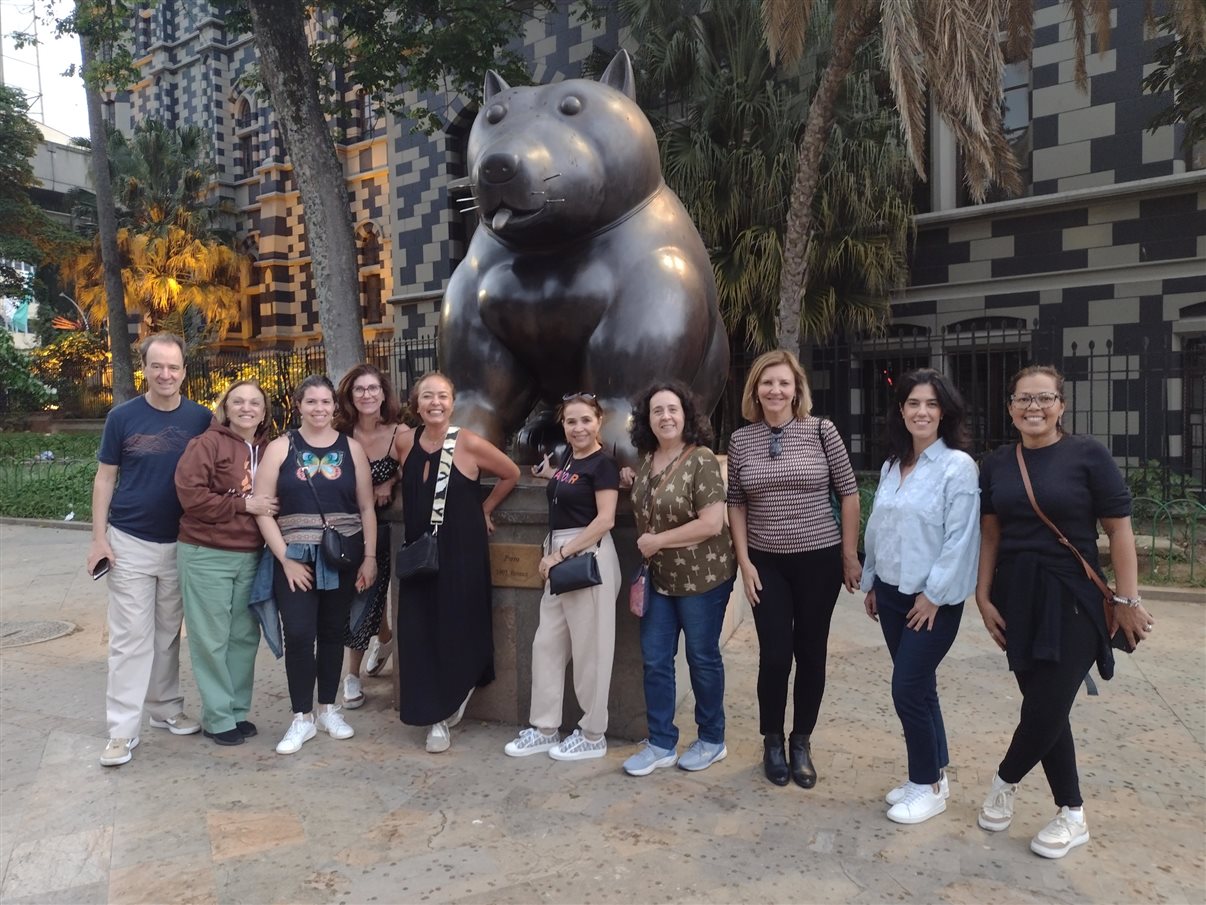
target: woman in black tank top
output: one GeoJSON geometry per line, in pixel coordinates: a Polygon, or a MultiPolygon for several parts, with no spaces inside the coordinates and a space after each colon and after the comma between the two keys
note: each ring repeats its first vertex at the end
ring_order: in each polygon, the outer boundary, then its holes
{"type": "Polygon", "coordinates": [[[361,444],[333,429],[334,395],[329,379],[313,375],[302,382],[293,396],[301,417],[301,427],[271,442],[257,473],[255,493],[278,497],[278,517],[257,516],[257,524],[276,560],[273,587],[284,631],[286,671],[294,720],[275,750],[281,754],[293,754],[321,728],[339,740],[355,734],[335,705],[343,659],[343,643],[350,603],[355,592],[372,586],[376,579],[376,521],[368,461],[361,444]],[[327,523],[346,537],[363,532],[366,556],[355,575],[337,572],[326,565],[320,551],[324,515],[327,523]],[[320,712],[315,720],[312,708],[316,680],[320,712]]]}

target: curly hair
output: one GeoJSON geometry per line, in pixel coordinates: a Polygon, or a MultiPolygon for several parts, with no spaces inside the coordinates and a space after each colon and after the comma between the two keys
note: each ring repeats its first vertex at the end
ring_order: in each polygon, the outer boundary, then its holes
{"type": "Polygon", "coordinates": [[[895,404],[887,412],[886,427],[889,461],[899,460],[903,465],[910,465],[914,459],[913,439],[904,422],[902,408],[915,387],[922,385],[932,386],[941,410],[938,434],[949,448],[966,452],[970,450],[970,436],[966,422],[966,405],[959,391],[944,374],[934,369],[923,368],[911,371],[903,375],[897,380],[895,390],[895,404]]]}
{"type": "Polygon", "coordinates": [[[659,442],[651,427],[650,420],[651,398],[659,392],[671,392],[680,400],[683,416],[683,439],[686,444],[711,447],[713,442],[713,431],[710,422],[702,411],[692,391],[681,381],[668,380],[653,383],[634,400],[629,430],[633,445],[642,454],[650,454],[658,448],[659,442]]]}
{"type": "Polygon", "coordinates": [[[381,401],[379,415],[381,422],[389,424],[399,423],[401,419],[402,405],[398,398],[388,377],[372,364],[362,363],[349,370],[341,380],[336,391],[337,408],[334,420],[335,429],[345,433],[351,433],[359,418],[359,413],[355,406],[353,390],[355,381],[364,376],[376,378],[381,387],[381,401]]]}

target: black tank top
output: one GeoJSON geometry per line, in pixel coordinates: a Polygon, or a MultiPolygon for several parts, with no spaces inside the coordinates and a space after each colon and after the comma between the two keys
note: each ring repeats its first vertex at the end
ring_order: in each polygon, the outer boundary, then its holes
{"type": "Polygon", "coordinates": [[[315,494],[328,522],[344,534],[354,533],[361,528],[356,493],[356,472],[347,437],[340,433],[329,447],[316,447],[308,444],[298,431],[291,431],[292,445],[280,469],[277,486],[279,509],[278,519],[282,534],[287,543],[318,543],[321,539],[321,520],[315,494]],[[313,493],[308,483],[313,483],[313,493]]]}

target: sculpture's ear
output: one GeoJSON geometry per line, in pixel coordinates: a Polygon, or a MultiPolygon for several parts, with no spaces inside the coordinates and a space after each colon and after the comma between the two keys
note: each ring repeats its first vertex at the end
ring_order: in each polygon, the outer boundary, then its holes
{"type": "Polygon", "coordinates": [[[630,56],[626,50],[621,49],[610,62],[600,78],[600,82],[609,86],[625,94],[631,99],[635,100],[635,79],[630,56]]]}
{"type": "Polygon", "coordinates": [[[490,101],[495,95],[506,90],[510,87],[502,77],[496,72],[492,70],[488,70],[484,80],[484,88],[483,95],[486,102],[490,101]]]}

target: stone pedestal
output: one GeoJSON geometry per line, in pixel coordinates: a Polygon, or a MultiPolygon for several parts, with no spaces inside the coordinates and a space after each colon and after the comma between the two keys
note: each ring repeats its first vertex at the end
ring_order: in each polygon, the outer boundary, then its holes
{"type": "MultiPolygon", "coordinates": [[[[548,532],[547,482],[526,476],[492,516],[496,529],[490,540],[495,579],[493,591],[493,620],[496,678],[492,684],[475,692],[466,711],[467,718],[501,722],[519,727],[528,725],[531,685],[531,647],[538,623],[543,584],[535,570],[541,554],[537,552],[548,532]]],[[[640,561],[635,543],[636,531],[628,493],[621,490],[615,528],[612,533],[624,578],[616,604],[616,644],[609,703],[609,737],[638,740],[647,736],[642,663],[639,639],[639,620],[628,611],[628,578],[634,574],[640,561]]],[[[743,619],[748,607],[739,586],[731,598],[722,635],[722,645],[743,619]]],[[[572,731],[582,714],[571,684],[572,663],[567,670],[563,730],[572,731]]],[[[680,643],[676,685],[679,701],[691,688],[680,643]]],[[[398,523],[393,533],[393,547],[399,546],[403,528],[398,523]]],[[[683,737],[694,738],[694,726],[681,726],[683,737]]],[[[400,512],[390,515],[400,520],[400,512]]]]}

